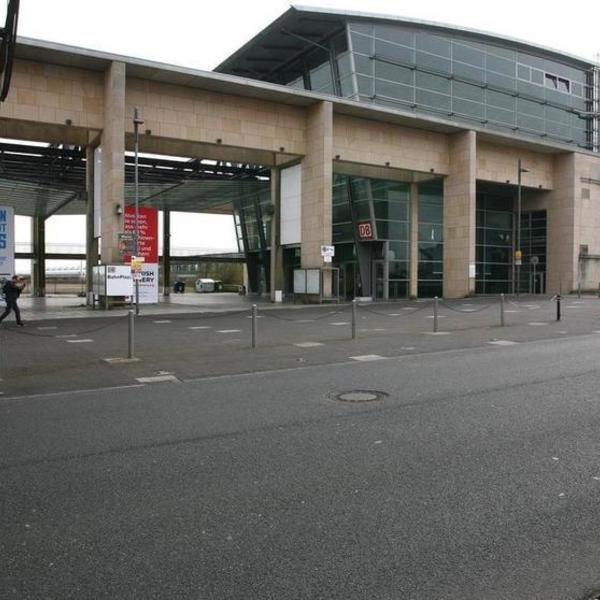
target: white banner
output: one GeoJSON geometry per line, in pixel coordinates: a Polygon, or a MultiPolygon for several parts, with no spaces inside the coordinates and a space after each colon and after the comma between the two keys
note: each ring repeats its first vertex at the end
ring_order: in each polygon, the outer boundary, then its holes
{"type": "Polygon", "coordinates": [[[102,151],[101,146],[94,149],[94,173],[93,196],[94,226],[93,237],[97,238],[101,236],[101,221],[102,199],[102,151]]]}
{"type": "Polygon", "coordinates": [[[139,281],[139,300],[140,304],[154,304],[158,303],[159,291],[159,267],[157,263],[148,263],[142,265],[141,278],[139,281]]]}
{"type": "Polygon", "coordinates": [[[8,278],[15,274],[15,260],[14,256],[15,252],[14,242],[15,238],[14,233],[14,211],[12,207],[0,207],[0,278],[8,278]]]}

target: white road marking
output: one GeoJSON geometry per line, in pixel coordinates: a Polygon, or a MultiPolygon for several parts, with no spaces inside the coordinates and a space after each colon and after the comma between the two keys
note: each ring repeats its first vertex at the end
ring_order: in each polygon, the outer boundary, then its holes
{"type": "Polygon", "coordinates": [[[55,337],[61,339],[72,338],[77,337],[77,334],[65,334],[63,335],[58,335],[55,337]]]}
{"type": "Polygon", "coordinates": [[[316,320],[312,319],[300,319],[295,321],[295,322],[300,323],[306,323],[313,322],[316,320]]]}
{"type": "Polygon", "coordinates": [[[533,326],[545,326],[549,324],[545,322],[544,322],[529,322],[528,325],[533,326]]]}
{"type": "Polygon", "coordinates": [[[591,478],[597,481],[600,481],[600,477],[597,476],[594,476],[591,478]]]}
{"type": "Polygon", "coordinates": [[[487,343],[489,344],[501,346],[509,346],[518,344],[519,343],[514,341],[508,340],[494,340],[496,341],[491,341],[487,343]]]}
{"type": "Polygon", "coordinates": [[[559,496],[561,498],[565,497],[565,493],[560,493],[559,496]]]}
{"type": "Polygon", "coordinates": [[[366,355],[361,355],[348,357],[353,360],[366,362],[368,361],[372,361],[383,360],[385,357],[375,354],[370,354],[366,355]]]}
{"type": "Polygon", "coordinates": [[[175,376],[171,375],[157,375],[159,376],[141,377],[135,379],[140,383],[149,383],[170,382],[178,382],[178,380],[175,376]]]}
{"type": "Polygon", "coordinates": [[[411,351],[416,350],[416,347],[408,346],[404,346],[400,347],[400,350],[405,351],[411,351]]]}
{"type": "Polygon", "coordinates": [[[294,345],[301,348],[308,348],[313,347],[324,346],[324,344],[319,342],[303,342],[301,343],[295,343],[294,345]]]}
{"type": "Polygon", "coordinates": [[[225,329],[223,330],[217,330],[217,333],[237,333],[243,331],[239,329],[225,329]]]}
{"type": "Polygon", "coordinates": [[[373,443],[377,445],[379,444],[382,444],[383,442],[382,440],[378,440],[373,443]]]}
{"type": "MultiPolygon", "coordinates": [[[[257,315],[256,318],[258,319],[263,318],[265,317],[261,315],[257,315]]],[[[254,318],[252,316],[252,315],[250,315],[245,318],[250,319],[254,318]]]]}
{"type": "Polygon", "coordinates": [[[188,327],[188,329],[193,330],[203,330],[210,329],[213,327],[209,326],[190,326],[192,327],[188,327]]]}
{"type": "Polygon", "coordinates": [[[335,326],[339,326],[350,325],[350,322],[330,322],[329,325],[335,326]]]}
{"type": "Polygon", "coordinates": [[[91,343],[95,340],[91,339],[69,339],[68,338],[67,343],[91,343]]]}
{"type": "Polygon", "coordinates": [[[503,312],[508,313],[516,313],[521,312],[520,310],[516,310],[512,309],[514,310],[506,310],[503,312]]]}
{"type": "MultiPolygon", "coordinates": [[[[432,315],[428,315],[423,318],[429,319],[433,319],[435,317],[432,315]]],[[[445,315],[438,315],[438,318],[444,318],[447,316],[445,315]]]]}
{"type": "Polygon", "coordinates": [[[41,326],[36,328],[39,330],[55,330],[59,328],[56,326],[41,326]]]}
{"type": "Polygon", "coordinates": [[[134,358],[117,357],[113,357],[115,358],[103,358],[102,360],[110,364],[126,364],[134,362],[139,362],[141,359],[133,357],[134,358]]]}
{"type": "Polygon", "coordinates": [[[443,331],[439,331],[437,332],[422,332],[426,335],[450,335],[451,333],[452,332],[443,331]]]}
{"type": "Polygon", "coordinates": [[[153,321],[153,323],[158,324],[163,324],[172,323],[172,321],[167,319],[168,320],[157,320],[153,321]]]}
{"type": "Polygon", "coordinates": [[[392,317],[401,316],[401,313],[389,313],[388,316],[394,316],[392,317]]]}
{"type": "Polygon", "coordinates": [[[554,461],[559,461],[559,457],[553,456],[552,459],[554,461]]]}

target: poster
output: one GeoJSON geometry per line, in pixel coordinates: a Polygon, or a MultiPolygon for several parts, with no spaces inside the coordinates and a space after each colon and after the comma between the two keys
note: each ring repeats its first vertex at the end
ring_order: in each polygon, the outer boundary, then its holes
{"type": "MultiPolygon", "coordinates": [[[[139,237],[137,255],[143,258],[145,263],[158,263],[158,209],[144,207],[140,207],[138,212],[139,218],[139,237]]],[[[135,207],[130,205],[125,208],[125,216],[124,229],[125,233],[131,233],[135,235],[135,207]]],[[[131,259],[131,255],[124,254],[123,259],[123,263],[129,263],[131,259]]]]}
{"type": "Polygon", "coordinates": [[[142,264],[141,277],[138,284],[139,286],[139,300],[140,304],[151,304],[158,303],[159,291],[158,278],[159,272],[158,263],[142,264]]]}
{"type": "Polygon", "coordinates": [[[14,211],[12,207],[0,207],[0,279],[8,278],[15,274],[15,260],[14,256],[15,252],[14,243],[14,211]]]}

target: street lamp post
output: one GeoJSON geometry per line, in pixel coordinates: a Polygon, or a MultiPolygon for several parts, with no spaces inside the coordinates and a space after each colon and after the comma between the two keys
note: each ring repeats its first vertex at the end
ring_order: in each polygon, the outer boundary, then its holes
{"type": "Polygon", "coordinates": [[[516,295],[519,296],[520,288],[520,270],[522,262],[521,239],[521,222],[522,200],[522,174],[529,172],[527,169],[523,168],[521,159],[518,159],[518,178],[517,201],[517,229],[516,227],[517,234],[515,255],[516,275],[516,295]]]}
{"type": "MultiPolygon", "coordinates": [[[[136,258],[138,257],[139,247],[139,167],[138,163],[139,147],[139,126],[145,122],[139,117],[139,114],[137,106],[134,110],[134,117],[133,121],[134,125],[135,144],[134,155],[134,177],[135,193],[134,228],[135,232],[134,237],[134,250],[136,258]]],[[[136,315],[139,315],[139,282],[138,275],[134,274],[135,278],[135,309],[136,315]]]]}

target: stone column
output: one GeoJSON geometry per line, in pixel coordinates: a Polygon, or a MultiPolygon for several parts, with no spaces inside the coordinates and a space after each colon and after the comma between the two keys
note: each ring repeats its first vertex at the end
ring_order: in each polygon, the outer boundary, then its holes
{"type": "Polygon", "coordinates": [[[280,169],[276,167],[271,167],[271,197],[273,208],[271,224],[270,255],[270,298],[273,303],[275,300],[275,290],[283,290],[283,253],[280,241],[280,217],[281,197],[280,193],[281,187],[281,182],[280,169]]]}
{"type": "Polygon", "coordinates": [[[45,273],[45,216],[34,216],[32,219],[32,232],[33,250],[34,258],[33,262],[32,293],[34,297],[45,297],[46,288],[45,284],[46,280],[45,273]]]}
{"type": "Polygon", "coordinates": [[[547,293],[553,294],[570,292],[576,288],[577,282],[579,249],[577,245],[575,233],[576,225],[577,154],[571,153],[554,156],[553,183],[553,190],[548,194],[547,225],[547,293]]]}
{"type": "Polygon", "coordinates": [[[418,184],[412,183],[410,187],[410,237],[409,258],[410,262],[409,267],[409,294],[410,298],[417,298],[418,294],[418,205],[418,184]]]}
{"type": "MultiPolygon", "coordinates": [[[[306,109],[306,145],[307,151],[302,163],[302,204],[301,219],[302,229],[301,262],[302,268],[320,268],[324,265],[320,252],[320,245],[331,245],[332,235],[332,183],[333,115],[331,102],[325,101],[306,109]]],[[[326,297],[330,297],[332,292],[332,279],[330,274],[324,278],[322,294],[326,297]]]]}
{"type": "Polygon", "coordinates": [[[94,226],[95,219],[94,194],[94,177],[95,167],[94,152],[95,148],[88,145],[86,148],[86,292],[86,302],[89,306],[93,304],[93,267],[98,264],[98,239],[95,235],[94,226]]]}
{"type": "Polygon", "coordinates": [[[443,285],[444,297],[451,298],[467,297],[475,292],[475,277],[470,277],[469,266],[475,264],[476,208],[476,133],[472,131],[451,134],[449,147],[450,159],[449,175],[444,182],[444,281],[443,285]]]}
{"type": "Polygon", "coordinates": [[[167,209],[163,209],[163,255],[162,259],[163,265],[163,295],[166,297],[170,295],[170,288],[171,284],[170,273],[170,236],[171,238],[170,229],[170,211],[167,209]]]}
{"type": "Polygon", "coordinates": [[[101,140],[102,148],[102,170],[101,235],[102,239],[101,250],[103,263],[117,263],[122,260],[118,248],[118,234],[124,230],[124,214],[117,215],[117,204],[124,208],[124,194],[125,174],[124,170],[125,134],[125,64],[120,62],[112,62],[105,72],[104,95],[104,127],[101,140]]]}

